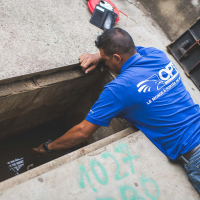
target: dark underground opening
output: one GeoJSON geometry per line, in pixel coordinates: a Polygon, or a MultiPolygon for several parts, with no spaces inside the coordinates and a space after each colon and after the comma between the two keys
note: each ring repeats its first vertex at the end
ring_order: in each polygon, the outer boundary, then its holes
{"type": "Polygon", "coordinates": [[[6,140],[2,140],[0,143],[1,148],[0,150],[0,154],[3,155],[0,162],[0,166],[5,166],[0,169],[1,173],[0,180],[1,181],[5,180],[19,174],[48,162],[82,147],[87,144],[81,144],[73,148],[64,150],[56,151],[50,154],[48,154],[42,157],[35,156],[33,152],[32,149],[33,147],[37,147],[49,139],[55,140],[68,130],[67,125],[67,118],[63,117],[43,124],[21,133],[17,135],[15,135],[11,138],[6,140]],[[34,156],[28,157],[33,154],[34,156]]]}
{"type": "Polygon", "coordinates": [[[73,67],[73,69],[63,68],[57,71],[51,70],[47,72],[38,74],[34,78],[31,76],[22,79],[12,80],[7,83],[1,83],[0,88],[2,92],[0,98],[0,111],[1,115],[0,124],[0,153],[1,157],[0,162],[0,182],[32,169],[57,158],[111,135],[124,129],[130,126],[127,122],[121,119],[113,119],[111,122],[109,127],[101,127],[85,142],[73,148],[53,152],[42,157],[33,156],[29,156],[33,154],[32,148],[37,147],[49,139],[54,140],[62,135],[75,125],[81,122],[86,116],[92,106],[98,98],[105,85],[113,79],[111,75],[108,71],[101,71],[97,70],[89,75],[85,75],[80,68],[73,67]]]}

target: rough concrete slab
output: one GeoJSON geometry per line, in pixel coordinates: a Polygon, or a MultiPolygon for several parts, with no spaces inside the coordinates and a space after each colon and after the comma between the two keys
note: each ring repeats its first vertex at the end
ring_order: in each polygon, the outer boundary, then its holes
{"type": "Polygon", "coordinates": [[[95,51],[94,40],[100,30],[89,24],[89,20],[90,14],[87,7],[86,1],[77,1],[76,3],[72,0],[65,1],[63,0],[37,1],[20,0],[13,2],[9,1],[0,3],[1,12],[0,15],[0,25],[1,27],[0,32],[1,36],[0,41],[0,55],[1,53],[0,64],[1,68],[0,75],[0,79],[3,79],[11,77],[64,66],[70,65],[78,62],[78,56],[83,52],[90,52],[95,51]]]}
{"type": "Polygon", "coordinates": [[[30,180],[20,184],[1,193],[0,199],[4,199],[8,200],[17,199],[23,200],[30,199],[38,200],[43,199],[57,199],[61,200],[68,199],[107,200],[113,200],[138,199],[142,200],[146,199],[159,200],[167,200],[171,199],[176,200],[180,199],[185,200],[196,200],[200,197],[188,180],[186,175],[181,166],[170,163],[164,155],[147,139],[143,133],[139,131],[113,143],[105,146],[73,161],[65,164],[30,180]]]}
{"type": "Polygon", "coordinates": [[[196,9],[196,10],[200,16],[200,0],[190,0],[193,5],[196,9]]]}
{"type": "Polygon", "coordinates": [[[200,16],[199,7],[200,6],[198,0],[175,0],[177,1],[169,0],[138,0],[143,3],[147,9],[150,15],[152,15],[158,23],[162,28],[169,38],[172,41],[176,39],[184,32],[188,29],[189,29],[192,24],[196,22],[197,18],[200,16]]]}

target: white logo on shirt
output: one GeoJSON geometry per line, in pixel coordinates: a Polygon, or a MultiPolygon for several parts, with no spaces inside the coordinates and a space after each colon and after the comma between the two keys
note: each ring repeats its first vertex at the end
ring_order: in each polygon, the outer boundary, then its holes
{"type": "Polygon", "coordinates": [[[91,113],[95,113],[91,110],[90,111],[91,113]]]}
{"type": "Polygon", "coordinates": [[[142,92],[143,90],[144,94],[146,92],[150,92],[152,87],[155,88],[155,86],[157,90],[159,90],[172,81],[173,81],[178,74],[178,73],[173,63],[171,61],[167,66],[159,71],[158,75],[156,74],[153,75],[147,79],[137,84],[138,90],[138,92],[142,92]]]}

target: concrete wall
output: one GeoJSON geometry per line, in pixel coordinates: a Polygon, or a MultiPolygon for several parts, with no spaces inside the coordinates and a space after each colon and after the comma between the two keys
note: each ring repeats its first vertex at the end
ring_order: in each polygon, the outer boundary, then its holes
{"type": "Polygon", "coordinates": [[[36,75],[28,75],[28,78],[24,77],[20,77],[24,79],[22,81],[19,77],[8,83],[2,83],[0,86],[0,112],[1,116],[0,121],[0,139],[10,136],[17,133],[22,130],[32,128],[32,127],[62,116],[69,112],[72,107],[75,113],[77,112],[76,108],[77,104],[81,104],[81,106],[90,108],[98,98],[98,96],[102,90],[99,91],[95,98],[85,101],[85,105],[80,102],[80,99],[88,95],[85,93],[91,92],[93,84],[100,79],[105,79],[104,84],[107,80],[109,83],[112,79],[108,72],[109,71],[101,72],[98,70],[88,75],[84,74],[78,65],[71,69],[67,69],[70,67],[61,68],[55,72],[50,70],[48,74],[39,73],[36,75]]]}

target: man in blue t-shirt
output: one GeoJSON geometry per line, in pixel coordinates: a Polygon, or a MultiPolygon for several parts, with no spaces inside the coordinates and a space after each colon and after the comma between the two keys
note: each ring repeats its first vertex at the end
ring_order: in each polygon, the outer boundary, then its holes
{"type": "Polygon", "coordinates": [[[110,121],[114,118],[124,118],[132,124],[140,129],[152,142],[164,154],[171,160],[179,160],[186,170],[192,183],[200,194],[200,171],[195,167],[200,165],[200,110],[199,105],[195,104],[182,82],[179,74],[176,68],[163,51],[152,47],[146,48],[138,46],[136,48],[131,37],[125,30],[118,28],[114,28],[105,31],[97,39],[95,43],[100,52],[96,54],[84,54],[80,56],[80,63],[86,73],[94,69],[100,60],[104,60],[106,65],[118,74],[117,78],[106,85],[98,100],[93,106],[84,121],[74,127],[61,137],[54,141],[50,141],[34,149],[37,153],[44,153],[65,148],[69,148],[82,142],[97,130],[101,126],[109,126],[110,121]]]}

